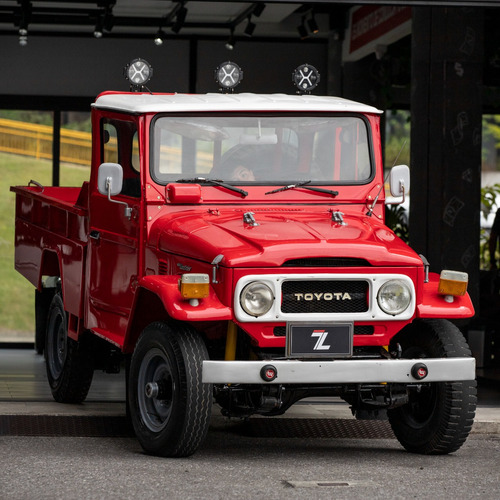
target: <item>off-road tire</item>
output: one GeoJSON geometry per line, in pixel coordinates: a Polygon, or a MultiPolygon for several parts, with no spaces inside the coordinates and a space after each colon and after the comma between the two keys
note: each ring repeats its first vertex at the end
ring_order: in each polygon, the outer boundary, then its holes
{"type": "Polygon", "coordinates": [[[173,328],[162,322],[157,322],[148,326],[141,335],[133,353],[130,368],[130,378],[128,386],[128,396],[129,412],[136,435],[143,449],[148,453],[161,456],[174,457],[185,457],[193,454],[205,439],[210,421],[212,402],[212,384],[202,384],[202,361],[208,358],[208,352],[201,336],[194,330],[182,324],[173,328]],[[154,385],[159,391],[157,395],[148,397],[146,390],[154,385]]]}
{"type": "Polygon", "coordinates": [[[77,342],[68,337],[68,321],[61,294],[57,292],[52,299],[47,318],[47,328],[44,353],[45,355],[47,376],[53,397],[56,401],[63,403],[81,403],[86,399],[93,377],[93,366],[91,353],[88,342],[83,339],[77,342]]]}
{"type": "Polygon", "coordinates": [[[53,288],[42,288],[42,291],[35,290],[35,350],[37,354],[43,354],[45,344],[47,321],[49,308],[55,292],[53,288]]]}
{"type": "MultiPolygon", "coordinates": [[[[412,390],[409,395],[410,401],[403,406],[387,411],[389,420],[396,437],[406,450],[414,453],[427,454],[447,454],[458,450],[468,437],[475,415],[477,389],[475,380],[468,381],[446,382],[423,384],[420,391],[412,390]]],[[[394,343],[399,342],[402,348],[402,358],[470,357],[471,352],[460,330],[447,320],[436,319],[434,320],[417,320],[394,339],[394,343]]]]}

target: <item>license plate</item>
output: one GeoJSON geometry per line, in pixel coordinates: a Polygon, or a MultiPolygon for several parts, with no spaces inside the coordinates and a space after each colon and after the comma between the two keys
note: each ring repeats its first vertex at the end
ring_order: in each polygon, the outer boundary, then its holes
{"type": "Polygon", "coordinates": [[[320,323],[295,322],[287,324],[286,341],[286,351],[288,357],[334,357],[339,358],[352,356],[353,332],[353,323],[346,322],[342,323],[337,322],[333,323],[320,323]]]}

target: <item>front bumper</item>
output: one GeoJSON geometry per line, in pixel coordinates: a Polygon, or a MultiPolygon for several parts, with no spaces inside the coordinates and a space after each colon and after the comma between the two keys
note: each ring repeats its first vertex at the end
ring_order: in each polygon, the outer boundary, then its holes
{"type": "Polygon", "coordinates": [[[212,361],[208,360],[203,362],[203,382],[218,384],[356,384],[379,383],[404,383],[445,382],[471,380],[475,379],[475,358],[460,358],[392,359],[379,359],[312,361],[284,360],[246,361],[212,361]],[[415,365],[424,363],[428,371],[427,375],[422,379],[415,378],[412,374],[412,369],[415,365]],[[266,381],[261,375],[262,371],[270,365],[276,369],[276,377],[271,381],[266,381]]]}

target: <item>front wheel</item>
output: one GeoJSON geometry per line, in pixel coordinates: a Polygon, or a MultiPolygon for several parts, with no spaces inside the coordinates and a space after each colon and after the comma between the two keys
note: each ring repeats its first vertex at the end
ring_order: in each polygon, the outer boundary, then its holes
{"type": "Polygon", "coordinates": [[[212,386],[201,382],[202,366],[203,359],[208,359],[207,349],[200,335],[190,328],[183,326],[172,328],[164,323],[158,322],[147,327],[139,339],[131,360],[128,391],[129,412],[137,438],[146,452],[156,455],[174,457],[180,457],[192,455],[204,440],[209,426],[212,402],[212,386]]]}
{"type": "MultiPolygon", "coordinates": [[[[411,390],[408,403],[400,407],[388,411],[389,420],[395,435],[404,448],[411,452],[425,454],[446,454],[458,450],[467,438],[473,423],[477,399],[476,380],[423,384],[411,390]]],[[[460,330],[447,320],[421,320],[415,322],[395,338],[393,342],[399,342],[403,348],[402,357],[407,358],[467,357],[472,354],[460,330]]]]}

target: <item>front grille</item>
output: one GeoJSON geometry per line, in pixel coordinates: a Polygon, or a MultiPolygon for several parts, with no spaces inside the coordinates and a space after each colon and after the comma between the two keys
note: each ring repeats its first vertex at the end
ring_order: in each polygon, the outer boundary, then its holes
{"type": "Polygon", "coordinates": [[[274,336],[281,337],[285,337],[286,335],[286,326],[276,326],[275,328],[274,326],[273,332],[274,336]]]}
{"type": "Polygon", "coordinates": [[[321,280],[315,281],[291,281],[284,281],[282,285],[282,297],[281,312],[287,313],[359,313],[368,311],[369,306],[368,301],[368,293],[369,289],[368,282],[364,281],[332,280],[326,281],[321,280]]]}

